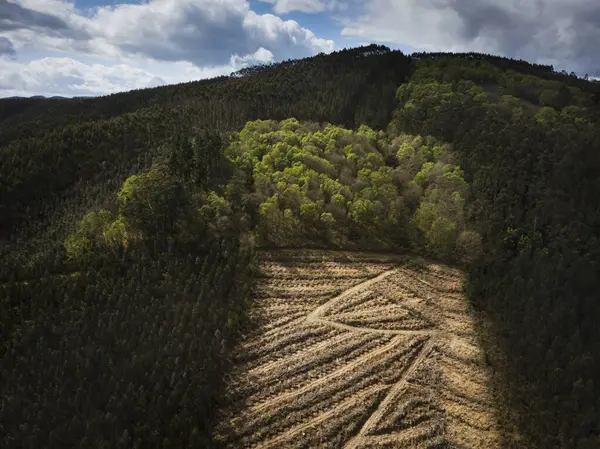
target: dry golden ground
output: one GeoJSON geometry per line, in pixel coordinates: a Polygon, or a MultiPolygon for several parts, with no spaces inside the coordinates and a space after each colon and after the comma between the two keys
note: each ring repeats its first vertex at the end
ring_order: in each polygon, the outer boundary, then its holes
{"type": "Polygon", "coordinates": [[[261,254],[261,276],[257,285],[254,312],[257,328],[239,347],[236,354],[236,366],[228,387],[229,407],[223,414],[217,434],[226,446],[236,448],[424,448],[443,447],[491,449],[498,446],[499,437],[488,389],[488,376],[462,293],[463,273],[459,270],[413,258],[362,253],[311,251],[278,251],[261,254]]]}

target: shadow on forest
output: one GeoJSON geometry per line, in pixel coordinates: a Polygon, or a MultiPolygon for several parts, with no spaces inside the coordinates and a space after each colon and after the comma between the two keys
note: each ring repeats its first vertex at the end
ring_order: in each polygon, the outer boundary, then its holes
{"type": "MultiPolygon", "coordinates": [[[[576,304],[583,294],[571,296],[571,308],[552,306],[552,304],[569,304],[564,298],[552,297],[552,283],[564,283],[581,281],[581,277],[569,271],[551,276],[553,265],[540,263],[534,255],[529,255],[528,264],[520,257],[501,266],[473,267],[466,285],[467,298],[475,311],[477,331],[492,372],[491,387],[495,401],[499,426],[502,430],[501,448],[551,448],[560,447],[597,448],[600,443],[594,386],[590,379],[594,377],[593,358],[583,349],[591,343],[585,339],[591,335],[589,322],[593,315],[586,317],[578,316],[576,304]]],[[[581,265],[580,269],[584,277],[587,270],[581,265]]]]}

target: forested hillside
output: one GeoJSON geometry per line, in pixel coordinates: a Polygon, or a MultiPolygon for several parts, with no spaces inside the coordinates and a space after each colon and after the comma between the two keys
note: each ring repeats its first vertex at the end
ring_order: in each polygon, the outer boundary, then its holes
{"type": "Polygon", "coordinates": [[[397,94],[400,106],[390,126],[394,129],[434,136],[452,144],[470,187],[471,199],[467,207],[468,220],[484,237],[484,256],[471,266],[467,290],[474,306],[484,311],[492,344],[488,349],[490,359],[497,371],[496,386],[507,413],[505,424],[515,423],[525,440],[524,447],[597,447],[600,443],[600,391],[594,375],[599,369],[593,355],[598,353],[598,327],[594,324],[600,314],[600,305],[597,300],[600,216],[596,199],[600,193],[598,175],[600,168],[600,132],[597,109],[591,107],[595,84],[583,85],[583,90],[568,83],[499,69],[493,63],[446,56],[417,65],[410,82],[400,87],[397,94]]]}
{"type": "Polygon", "coordinates": [[[250,324],[246,321],[256,247],[307,247],[412,252],[468,266],[466,289],[492,367],[505,447],[600,447],[600,386],[595,381],[600,335],[595,322],[600,313],[596,298],[599,249],[600,85],[548,67],[481,54],[415,54],[410,56],[375,45],[316,57],[245,69],[228,77],[88,99],[0,99],[0,378],[0,447],[212,447],[212,429],[229,363],[228,351],[250,324]]]}

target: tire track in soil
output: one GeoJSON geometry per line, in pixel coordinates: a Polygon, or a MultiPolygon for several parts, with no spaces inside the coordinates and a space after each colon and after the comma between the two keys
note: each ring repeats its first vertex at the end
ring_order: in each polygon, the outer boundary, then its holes
{"type": "MultiPolygon", "coordinates": [[[[357,449],[361,447],[425,447],[446,441],[469,448],[496,448],[498,439],[495,426],[486,432],[481,427],[492,414],[480,409],[478,398],[485,404],[488,397],[485,387],[485,373],[471,335],[456,332],[459,327],[469,331],[471,321],[460,293],[453,288],[460,283],[461,273],[457,270],[434,264],[380,263],[381,271],[376,269],[373,263],[362,263],[358,256],[353,263],[326,262],[336,275],[330,279],[324,275],[319,263],[304,263],[301,258],[290,266],[300,268],[303,276],[312,280],[307,283],[302,277],[294,286],[293,269],[270,259],[264,281],[268,290],[278,291],[281,302],[291,297],[300,304],[305,300],[309,311],[311,294],[347,288],[305,315],[281,326],[265,323],[267,331],[252,343],[248,342],[246,348],[263,354],[267,345],[284,353],[279,357],[269,351],[264,364],[251,365],[249,373],[256,383],[262,378],[264,386],[273,384],[286,373],[286,365],[298,369],[304,365],[325,368],[322,375],[294,388],[287,388],[281,392],[252,405],[245,411],[240,435],[253,435],[258,438],[250,446],[264,448],[291,448],[307,445],[300,437],[313,428],[327,436],[341,424],[339,417],[352,415],[370,400],[375,411],[356,423],[358,429],[346,437],[345,449],[357,449]],[[371,295],[394,291],[410,291],[408,297],[396,296],[394,302],[404,303],[403,307],[422,314],[434,326],[418,329],[390,329],[349,325],[335,320],[338,314],[359,313],[381,315],[390,320],[382,308],[367,309],[371,295]],[[389,428],[384,434],[379,427],[403,399],[421,402],[429,389],[443,389],[472,373],[477,377],[462,386],[474,396],[454,398],[451,391],[438,391],[434,401],[454,428],[461,429],[460,436],[429,418],[407,417],[409,427],[389,428]],[[357,389],[347,386],[349,394],[341,402],[335,401],[328,406],[319,403],[318,412],[306,417],[287,420],[290,426],[282,424],[274,428],[260,427],[261,415],[287,410],[289,405],[318,391],[320,395],[331,386],[355,375],[376,379],[374,385],[357,389]],[[335,358],[335,348],[340,344],[347,345],[353,337],[364,341],[365,334],[391,338],[356,358],[343,363],[333,362],[336,367],[332,370],[327,367],[335,358]],[[382,375],[367,367],[382,363],[403,344],[414,345],[414,352],[400,368],[404,371],[391,383],[382,383],[382,375]],[[425,363],[434,351],[441,356],[451,348],[456,357],[444,369],[456,371],[447,373],[447,382],[436,383],[429,377],[430,364],[425,363]],[[364,280],[347,289],[348,278],[343,277],[344,269],[352,270],[357,282],[361,277],[359,271],[363,268],[364,280]],[[480,370],[465,369],[463,357],[469,355],[480,370]],[[308,346],[292,354],[283,348],[299,345],[303,340],[308,346]],[[344,333],[329,335],[323,328],[344,333]],[[333,350],[331,357],[324,357],[322,351],[333,350]],[[407,336],[421,337],[409,343],[407,336]],[[312,340],[311,335],[322,334],[317,340],[312,340]]],[[[320,447],[340,447],[331,440],[321,441],[320,447]]],[[[283,309],[273,296],[273,312],[283,309]]],[[[229,447],[235,447],[235,430],[229,447]]],[[[317,404],[306,403],[308,410],[317,404]]]]}
{"type": "Polygon", "coordinates": [[[381,356],[390,351],[404,341],[402,337],[397,337],[381,347],[366,354],[352,361],[343,367],[296,390],[284,393],[253,407],[250,411],[254,414],[264,410],[278,403],[287,401],[297,396],[301,396],[322,385],[326,385],[334,379],[340,377],[345,374],[353,372],[357,367],[369,362],[372,359],[376,359],[381,356]]]}
{"type": "Polygon", "coordinates": [[[345,449],[350,449],[357,448],[370,430],[377,426],[383,415],[388,409],[392,403],[406,386],[407,382],[420,366],[425,359],[435,347],[435,342],[430,338],[423,346],[419,354],[413,362],[394,386],[390,390],[385,398],[374,412],[365,423],[355,438],[346,444],[345,449]]]}
{"type": "Polygon", "coordinates": [[[358,401],[369,397],[389,388],[388,386],[373,386],[346,400],[337,406],[321,414],[315,418],[305,423],[294,427],[283,433],[274,439],[265,443],[260,447],[264,448],[281,447],[276,445],[285,441],[297,434],[310,428],[320,424],[342,413],[356,405],[358,401]]]}
{"type": "MultiPolygon", "coordinates": [[[[392,269],[391,270],[385,271],[379,275],[364,282],[358,284],[346,290],[326,303],[316,309],[307,316],[307,321],[314,321],[319,318],[320,318],[330,309],[339,302],[359,291],[384,279],[392,274],[397,270],[392,269]]],[[[331,325],[331,322],[327,323],[331,325]]]]}

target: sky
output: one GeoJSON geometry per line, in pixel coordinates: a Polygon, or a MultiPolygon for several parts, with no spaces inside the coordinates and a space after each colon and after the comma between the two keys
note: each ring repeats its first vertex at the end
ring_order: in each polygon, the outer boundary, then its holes
{"type": "Polygon", "coordinates": [[[555,69],[600,77],[600,2],[596,0],[0,0],[0,97],[44,95],[49,96],[93,96],[225,75],[249,65],[304,57],[375,42],[409,53],[415,51],[479,51],[554,65],[555,69]]]}

